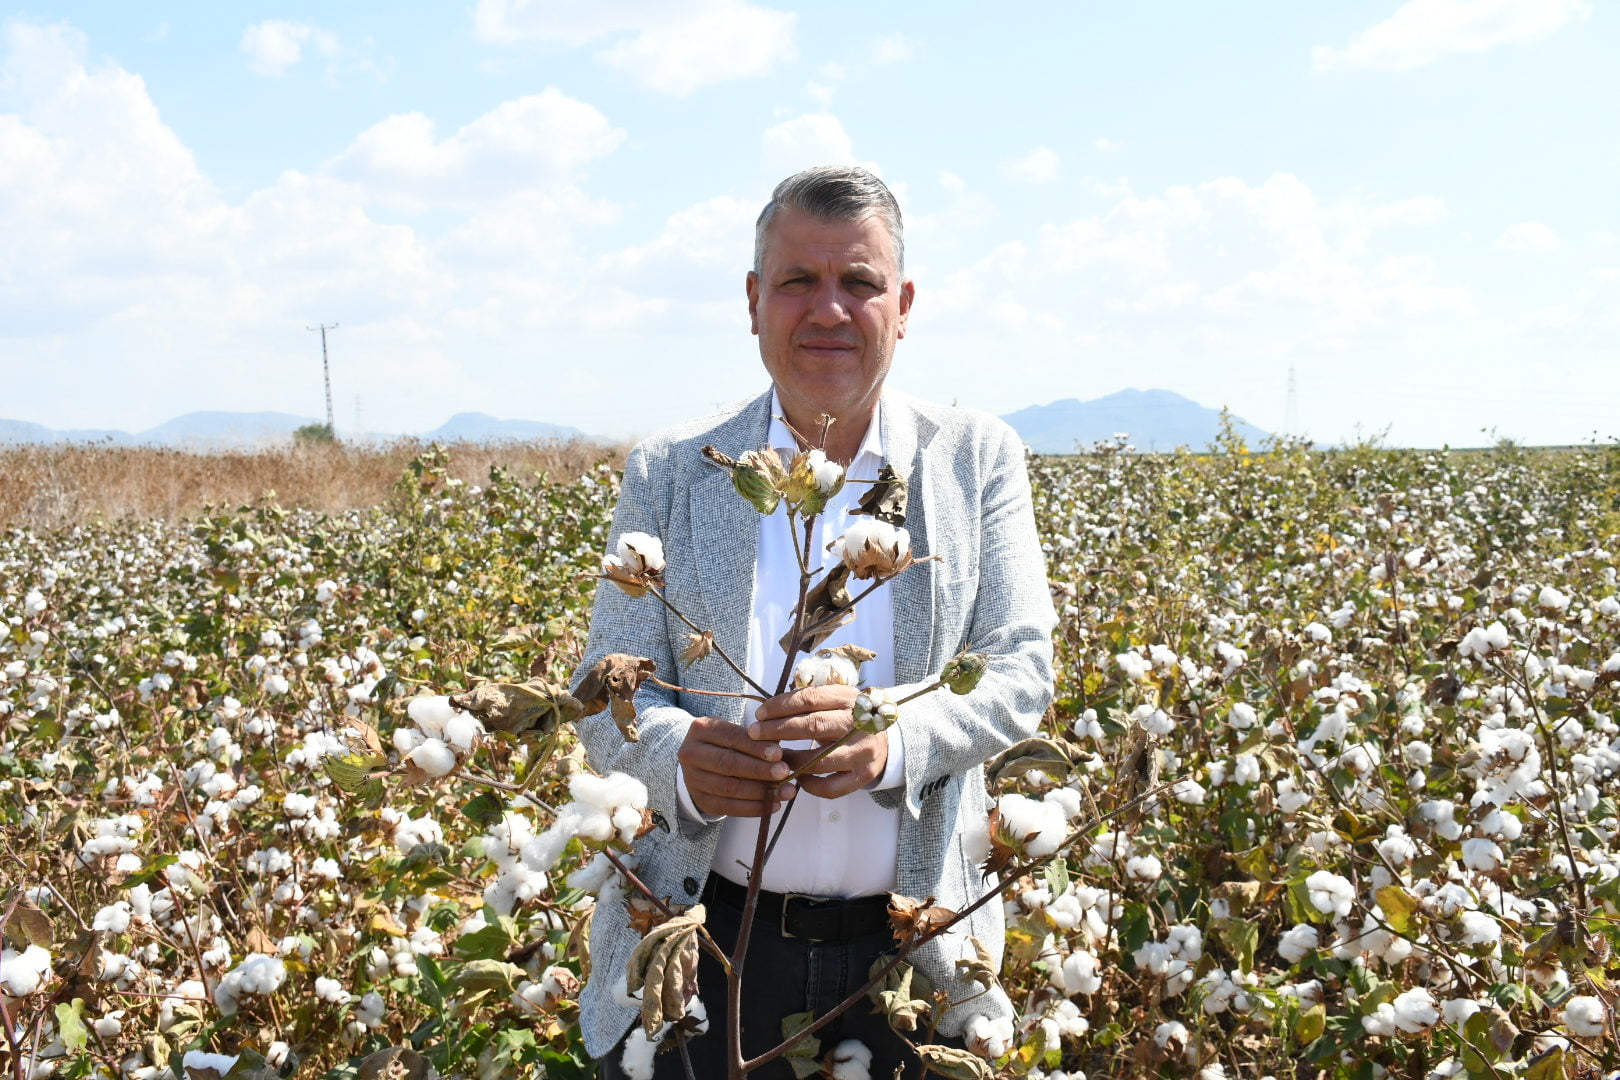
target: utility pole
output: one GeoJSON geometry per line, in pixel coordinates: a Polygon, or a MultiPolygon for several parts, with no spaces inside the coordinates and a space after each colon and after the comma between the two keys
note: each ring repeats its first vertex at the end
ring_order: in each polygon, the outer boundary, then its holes
{"type": "Polygon", "coordinates": [[[314,327],[306,327],[307,331],[314,332],[319,331],[321,335],[325,389],[325,395],[327,426],[328,433],[335,441],[335,428],[331,390],[330,371],[328,356],[326,336],[328,330],[335,330],[339,324],[332,324],[331,326],[321,325],[314,327]]]}

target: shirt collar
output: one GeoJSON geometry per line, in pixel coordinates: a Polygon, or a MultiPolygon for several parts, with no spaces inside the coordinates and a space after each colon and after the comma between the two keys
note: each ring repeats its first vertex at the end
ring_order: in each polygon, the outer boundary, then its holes
{"type": "MultiPolygon", "coordinates": [[[[771,420],[768,435],[768,448],[786,450],[791,455],[798,454],[798,442],[782,419],[783,411],[777,392],[773,386],[771,397],[771,420]]],[[[883,403],[881,397],[851,466],[861,463],[862,457],[870,453],[878,465],[884,461],[882,430],[883,403]]]]}

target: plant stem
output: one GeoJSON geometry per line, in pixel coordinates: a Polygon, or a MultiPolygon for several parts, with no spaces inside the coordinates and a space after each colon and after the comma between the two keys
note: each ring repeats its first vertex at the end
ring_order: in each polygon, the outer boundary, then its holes
{"type": "MultiPolygon", "coordinates": [[[[713,647],[713,653],[718,656],[740,677],[760,695],[768,696],[763,688],[748,676],[745,670],[736,663],[716,641],[713,647]]],[[[662,591],[654,586],[648,585],[648,591],[654,596],[672,613],[694,632],[700,634],[704,632],[669,601],[662,591]]]]}
{"type": "Polygon", "coordinates": [[[742,692],[736,692],[705,690],[682,686],[664,681],[655,675],[648,675],[647,679],[660,687],[672,690],[708,696],[740,698],[762,702],[766,700],[764,696],[742,692]]]}

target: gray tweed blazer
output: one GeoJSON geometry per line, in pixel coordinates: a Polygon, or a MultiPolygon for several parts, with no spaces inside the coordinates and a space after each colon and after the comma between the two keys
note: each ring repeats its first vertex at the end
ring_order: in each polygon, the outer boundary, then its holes
{"type": "MultiPolygon", "coordinates": [[[[895,729],[904,746],[905,784],[878,795],[880,803],[903,806],[896,885],[900,893],[959,909],[982,894],[980,874],[964,853],[964,837],[985,827],[990,805],[981,764],[1001,749],[1033,733],[1052,696],[1051,633],[1056,623],[1034,519],[1021,441],[1007,424],[982,412],[928,404],[886,389],[880,423],[886,459],[909,483],[908,529],[915,554],[943,557],[911,568],[893,581],[895,678],[903,686],[927,683],[964,646],[992,655],[988,673],[970,696],[937,691],[905,706],[895,729]]],[[[629,455],[607,551],[624,531],[643,531],[662,538],[667,560],[668,597],[737,661],[745,663],[760,517],[734,490],[727,473],[701,457],[706,443],[734,456],[766,445],[771,395],[767,392],[717,414],[663,430],[637,445],[629,455]]],[[[720,827],[681,821],[676,790],[677,751],[694,714],[742,721],[748,700],[669,692],[648,684],[637,697],[640,741],[627,744],[605,711],[579,724],[591,766],[599,772],[622,771],[640,778],[670,829],[653,831],[636,843],[638,874],[655,893],[681,905],[697,902],[712,861],[720,827]]],[[[682,672],[675,661],[688,630],[651,597],[633,598],[603,582],[597,588],[583,672],[610,651],[650,657],[664,680],[709,690],[741,691],[741,678],[713,656],[682,672]]],[[[611,1050],[637,1015],[611,993],[639,936],[628,927],[623,903],[598,904],[591,927],[592,973],[582,994],[582,1024],[587,1050],[597,1057],[611,1050]]],[[[914,965],[960,1000],[975,989],[954,977],[954,960],[972,953],[966,937],[975,935],[999,957],[1004,939],[1003,905],[992,900],[969,918],[967,930],[936,938],[911,955],[914,965]]],[[[1011,1004],[997,990],[947,1014],[940,1030],[955,1035],[972,1014],[1011,1015],[1011,1004]]]]}

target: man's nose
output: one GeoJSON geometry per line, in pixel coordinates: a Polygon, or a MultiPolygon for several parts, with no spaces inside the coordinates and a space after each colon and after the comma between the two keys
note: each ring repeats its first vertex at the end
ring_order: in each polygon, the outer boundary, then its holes
{"type": "Polygon", "coordinates": [[[810,314],[811,319],[816,325],[831,326],[838,325],[848,321],[850,317],[846,300],[837,282],[825,282],[819,286],[813,298],[813,303],[810,314]]]}

